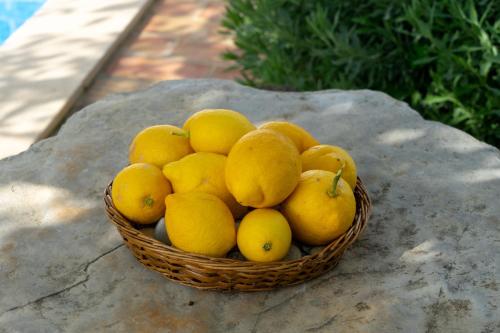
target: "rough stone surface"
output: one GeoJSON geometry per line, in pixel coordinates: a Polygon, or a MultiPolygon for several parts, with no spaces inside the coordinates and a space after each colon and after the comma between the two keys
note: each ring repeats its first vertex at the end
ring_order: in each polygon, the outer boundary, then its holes
{"type": "Polygon", "coordinates": [[[500,332],[500,204],[500,151],[459,131],[435,122],[425,121],[406,105],[378,92],[364,91],[327,91],[305,94],[266,92],[243,87],[228,81],[168,81],[143,92],[118,96],[93,104],[71,118],[57,136],[36,144],[28,152],[0,161],[0,332],[371,332],[500,332]],[[255,122],[276,119],[290,120],[307,128],[322,142],[340,145],[351,151],[374,202],[373,214],[364,235],[348,252],[335,270],[306,284],[271,292],[233,293],[202,292],[175,284],[139,264],[122,244],[119,234],[105,218],[102,199],[103,189],[116,172],[127,164],[127,147],[135,133],[147,126],[159,123],[181,124],[190,114],[201,108],[236,108],[255,122]]]}

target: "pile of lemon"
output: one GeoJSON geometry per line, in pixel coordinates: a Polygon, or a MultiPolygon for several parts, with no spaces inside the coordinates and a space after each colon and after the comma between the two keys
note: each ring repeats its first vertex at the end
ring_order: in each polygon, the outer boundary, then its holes
{"type": "Polygon", "coordinates": [[[336,146],[322,145],[304,129],[290,122],[274,121],[265,123],[257,128],[241,113],[224,109],[207,109],[195,113],[184,124],[182,129],[171,125],[159,125],[146,128],[133,139],[129,153],[130,164],[116,175],[112,188],[112,199],[115,206],[124,216],[138,224],[152,224],[164,216],[167,235],[172,245],[184,251],[216,257],[223,257],[236,247],[247,260],[265,262],[282,260],[287,254],[293,239],[311,246],[325,245],[348,230],[355,216],[356,204],[353,192],[357,179],[355,163],[346,151],[336,146]]]}

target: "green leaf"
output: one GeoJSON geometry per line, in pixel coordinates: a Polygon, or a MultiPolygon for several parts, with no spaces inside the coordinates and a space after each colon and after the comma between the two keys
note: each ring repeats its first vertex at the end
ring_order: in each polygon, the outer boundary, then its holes
{"type": "Polygon", "coordinates": [[[291,90],[346,89],[368,89],[381,90],[406,101],[426,117],[453,125],[500,147],[500,127],[499,123],[500,97],[500,7],[498,0],[411,0],[405,1],[383,0],[314,0],[226,0],[226,13],[222,21],[223,33],[234,38],[237,51],[226,52],[223,56],[228,64],[239,69],[242,74],[239,82],[264,88],[291,90]]]}
{"type": "Polygon", "coordinates": [[[436,60],[438,58],[435,56],[429,56],[431,57],[426,57],[414,60],[413,62],[412,60],[412,66],[418,66],[427,64],[432,62],[436,60]]]}

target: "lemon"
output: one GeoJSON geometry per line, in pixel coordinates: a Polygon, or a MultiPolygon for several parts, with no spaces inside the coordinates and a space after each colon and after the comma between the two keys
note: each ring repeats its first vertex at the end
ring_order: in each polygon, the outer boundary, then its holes
{"type": "Polygon", "coordinates": [[[205,109],[194,114],[184,123],[183,127],[189,134],[190,144],[196,152],[212,152],[227,155],[236,141],[237,141],[245,134],[255,129],[255,126],[242,114],[232,110],[222,109],[205,109]]]}
{"type": "Polygon", "coordinates": [[[215,195],[224,201],[236,218],[243,216],[246,212],[247,208],[238,204],[226,187],[224,173],[227,157],[216,153],[200,152],[188,155],[177,161],[166,164],[163,168],[163,173],[167,179],[171,182],[174,192],[179,193],[194,191],[199,191],[209,193],[215,195]]]}
{"type": "Polygon", "coordinates": [[[221,199],[214,195],[202,192],[188,192],[184,193],[175,193],[167,196],[165,200],[167,209],[165,214],[166,228],[169,238],[174,246],[184,251],[199,254],[215,257],[223,257],[236,245],[236,235],[234,219],[230,211],[221,199]]]}
{"type": "Polygon", "coordinates": [[[177,160],[192,152],[186,132],[179,128],[171,125],[155,125],[147,128],[138,133],[132,142],[129,151],[129,159],[131,164],[141,162],[153,164],[161,168],[167,163],[177,160]]]}
{"type": "Polygon", "coordinates": [[[318,145],[308,149],[302,153],[301,158],[303,171],[312,170],[324,170],[336,173],[343,165],[344,167],[342,177],[351,187],[353,189],[355,188],[357,179],[357,171],[355,163],[351,156],[343,149],[341,147],[329,145],[318,145]]]}
{"type": "Polygon", "coordinates": [[[152,223],[161,218],[165,211],[165,197],[172,192],[171,187],[169,183],[160,170],[156,166],[144,163],[135,163],[121,170],[116,176],[113,182],[112,191],[112,199],[115,206],[119,212],[132,221],[142,224],[147,224],[152,223]]]}
{"type": "Polygon", "coordinates": [[[278,211],[271,209],[256,209],[246,215],[243,219],[238,229],[237,238],[237,244],[240,251],[248,260],[262,262],[269,262],[283,259],[288,253],[291,243],[292,235],[289,224],[283,215],[278,211]]]}
{"type": "Polygon", "coordinates": [[[263,124],[259,126],[259,129],[269,129],[277,131],[285,135],[293,141],[300,153],[309,148],[320,144],[311,134],[301,127],[292,123],[284,121],[271,121],[263,124]]]}
{"type": "Polygon", "coordinates": [[[310,170],[303,173],[296,189],[287,199],[282,206],[282,211],[290,224],[294,237],[303,243],[314,246],[326,244],[346,232],[352,224],[354,219],[356,208],[355,198],[350,186],[341,177],[341,170],[335,174],[329,171],[319,170],[310,170]]]}
{"type": "Polygon", "coordinates": [[[271,207],[280,203],[291,193],[297,184],[301,173],[301,163],[299,153],[291,140],[278,132],[266,129],[259,129],[246,134],[234,145],[227,158],[225,174],[226,184],[229,190],[240,204],[257,208],[271,207]]]}

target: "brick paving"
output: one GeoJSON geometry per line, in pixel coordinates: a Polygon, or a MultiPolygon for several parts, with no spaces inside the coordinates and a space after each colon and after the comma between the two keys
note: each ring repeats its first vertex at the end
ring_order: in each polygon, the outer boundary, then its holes
{"type": "Polygon", "coordinates": [[[156,0],[141,22],[119,48],[76,103],[73,110],[77,110],[110,94],[124,92],[128,92],[147,87],[158,81],[188,78],[214,78],[233,79],[239,75],[234,71],[227,72],[228,62],[223,62],[220,57],[221,53],[233,47],[231,39],[218,33],[224,10],[224,0],[156,0]]]}

